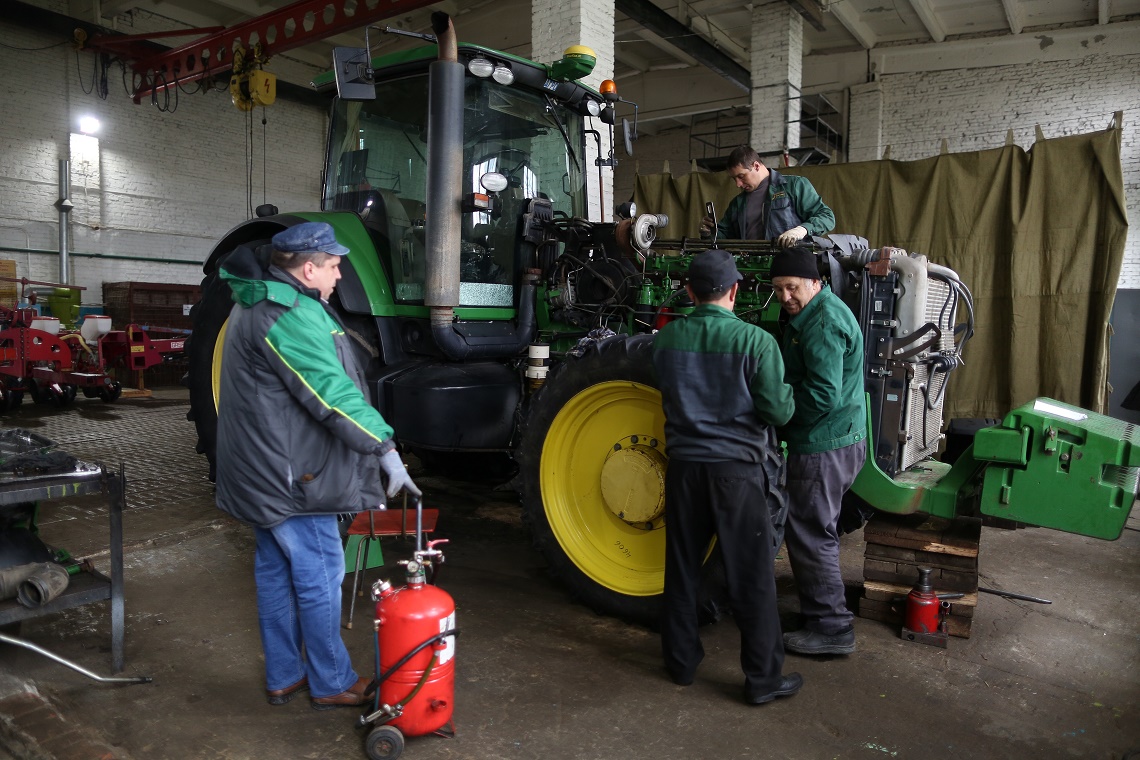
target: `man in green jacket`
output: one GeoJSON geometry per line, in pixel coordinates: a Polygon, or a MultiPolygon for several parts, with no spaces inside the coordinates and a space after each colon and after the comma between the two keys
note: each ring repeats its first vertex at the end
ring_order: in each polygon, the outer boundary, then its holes
{"type": "Polygon", "coordinates": [[[307,689],[314,709],[358,706],[368,701],[364,692],[371,679],[356,674],[340,634],[344,558],[336,514],[380,508],[402,488],[419,495],[396,450],[391,428],[365,396],[365,376],[348,336],[327,301],[340,277],[340,260],[350,249],[338,243],[329,223],[303,222],[274,235],[271,248],[237,247],[221,264],[221,277],[230,285],[235,303],[227,324],[219,390],[216,497],[218,507],[254,529],[254,566],[259,624],[264,654],[267,702],[280,706],[307,689]],[[386,495],[380,479],[381,470],[387,477],[386,495]]]}
{"type": "Polygon", "coordinates": [[[792,416],[792,392],[783,379],[784,369],[776,341],[761,328],[745,323],[732,312],[741,276],[730,253],[714,249],[693,257],[687,289],[697,308],[686,318],[670,322],[654,338],[653,364],[661,388],[669,466],[664,487],[667,521],[662,645],[666,671],[677,685],[691,684],[704,653],[698,633],[697,607],[701,565],[715,534],[723,554],[730,607],[741,634],[741,665],[745,674],[744,701],[755,705],[795,694],[803,684],[800,674],[781,675],[784,656],[776,600],[773,564],[785,511],[781,486],[782,464],[775,428],[787,422],[792,416]]]}
{"type": "Polygon", "coordinates": [[[794,389],[795,413],[782,431],[788,450],[787,488],[790,504],[785,538],[791,565],[796,580],[804,624],[802,629],[783,634],[785,649],[802,654],[851,654],[855,648],[853,617],[846,605],[839,560],[838,522],[842,500],[864,463],[867,436],[863,373],[863,342],[861,330],[849,308],[820,281],[814,254],[796,250],[777,253],[771,267],[772,287],[788,318],[780,340],[786,380],[794,389]]]}
{"type": "MultiPolygon", "coordinates": [[[[822,200],[810,181],[803,177],[784,174],[766,167],[755,150],[748,146],[738,146],[729,156],[727,170],[742,191],[729,205],[717,225],[717,238],[760,240],[774,240],[784,247],[791,247],[808,235],[823,235],[833,230],[835,222],[834,213],[822,200]]],[[[709,215],[701,220],[701,235],[711,234],[714,221],[709,215]]]]}

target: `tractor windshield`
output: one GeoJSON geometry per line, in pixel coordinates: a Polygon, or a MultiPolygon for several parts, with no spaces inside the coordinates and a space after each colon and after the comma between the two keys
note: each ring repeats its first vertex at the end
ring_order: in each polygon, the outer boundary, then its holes
{"type": "MultiPolygon", "coordinates": [[[[551,106],[542,94],[469,76],[465,83],[464,142],[464,193],[485,192],[479,181],[486,172],[498,172],[508,178],[507,188],[497,194],[494,211],[463,213],[460,298],[462,306],[514,306],[514,287],[523,268],[535,265],[522,260],[519,251],[519,222],[530,198],[548,198],[556,215],[586,216],[582,117],[558,105],[551,106]]],[[[425,265],[424,231],[427,172],[427,124],[428,78],[423,74],[377,84],[375,101],[336,101],[331,129],[322,208],[326,210],[347,210],[362,214],[393,279],[394,296],[399,303],[423,302],[425,265]]]]}

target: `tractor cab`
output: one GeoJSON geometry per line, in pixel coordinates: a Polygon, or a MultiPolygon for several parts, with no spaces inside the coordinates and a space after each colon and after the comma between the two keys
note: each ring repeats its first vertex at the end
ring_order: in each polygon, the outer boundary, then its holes
{"type": "MultiPolygon", "coordinates": [[[[601,110],[602,98],[578,83],[550,81],[543,66],[475,46],[459,45],[459,62],[464,65],[462,129],[463,205],[460,220],[460,264],[459,307],[516,307],[516,288],[523,270],[536,266],[536,249],[525,243],[527,215],[537,213],[545,219],[586,217],[585,116],[601,110]],[[581,105],[592,100],[594,109],[581,105]]],[[[425,299],[428,175],[429,65],[434,49],[424,47],[418,62],[374,60],[375,99],[334,101],[325,169],[322,210],[359,213],[373,239],[397,304],[422,305],[425,299]]]]}

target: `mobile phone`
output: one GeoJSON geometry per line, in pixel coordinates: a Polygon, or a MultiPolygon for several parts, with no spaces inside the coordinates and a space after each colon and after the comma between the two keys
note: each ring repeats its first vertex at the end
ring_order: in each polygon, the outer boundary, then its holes
{"type": "Polygon", "coordinates": [[[711,201],[706,201],[705,205],[706,215],[712,219],[712,244],[715,245],[718,231],[714,205],[711,201]]]}

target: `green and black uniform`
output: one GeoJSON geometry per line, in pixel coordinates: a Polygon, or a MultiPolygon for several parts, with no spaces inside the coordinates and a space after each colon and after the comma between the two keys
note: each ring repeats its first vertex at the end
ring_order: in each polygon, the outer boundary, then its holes
{"type": "Polygon", "coordinates": [[[848,490],[864,463],[867,432],[863,377],[863,337],[850,309],[825,285],[800,312],[786,322],[780,342],[786,370],[785,378],[795,392],[795,413],[782,432],[788,447],[788,497],[790,501],[786,540],[806,628],[828,636],[850,630],[852,615],[845,605],[845,591],[839,565],[838,523],[843,494],[848,490]]]}
{"type": "Polygon", "coordinates": [[[701,564],[713,535],[717,535],[724,558],[730,605],[742,635],[741,660],[747,694],[768,694],[780,683],[783,655],[772,565],[784,511],[781,491],[782,465],[775,429],[791,419],[793,407],[791,388],[783,382],[784,367],[777,343],[768,333],[739,319],[729,310],[709,304],[698,306],[688,317],[668,323],[655,337],[653,359],[666,417],[666,451],[671,459],[666,478],[666,559],[662,644],[666,668],[677,683],[689,683],[704,653],[698,634],[697,599],[701,564]]]}
{"type": "Polygon", "coordinates": [[[377,458],[394,447],[393,431],[367,399],[364,373],[342,326],[316,293],[276,266],[264,269],[252,249],[241,247],[226,259],[220,274],[231,286],[235,302],[226,331],[218,415],[217,504],[224,511],[254,527],[269,528],[292,516],[357,512],[380,507],[385,501],[377,458]]]}
{"type": "MultiPolygon", "coordinates": [[[[824,202],[807,178],[793,175],[785,175],[775,170],[770,170],[761,225],[763,233],[754,239],[774,240],[780,235],[795,226],[803,226],[809,235],[823,235],[834,229],[835,217],[833,212],[824,202]]],[[[748,234],[747,204],[751,193],[742,192],[732,200],[717,225],[719,239],[753,239],[748,234]]]]}

